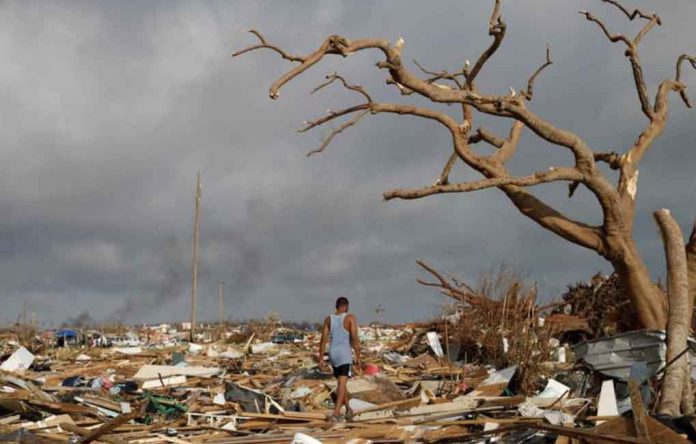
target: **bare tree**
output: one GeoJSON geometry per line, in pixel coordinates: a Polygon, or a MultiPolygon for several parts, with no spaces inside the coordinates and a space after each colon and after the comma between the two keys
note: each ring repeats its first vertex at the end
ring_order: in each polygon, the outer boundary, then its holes
{"type": "MultiPolygon", "coordinates": [[[[638,10],[630,11],[614,0],[603,0],[632,21],[641,21],[642,27],[634,38],[612,33],[604,23],[590,12],[579,11],[585,18],[596,25],[611,42],[623,45],[631,67],[641,110],[648,121],[634,143],[623,153],[595,149],[573,132],[557,127],[527,108],[533,98],[535,82],[540,73],[552,63],[548,46],[545,61],[532,74],[518,94],[512,87],[503,95],[487,94],[478,89],[476,80],[504,40],[507,27],[501,16],[501,0],[495,0],[488,28],[492,41],[472,65],[467,62],[454,70],[431,71],[415,63],[423,74],[418,76],[402,62],[404,39],[392,43],[388,40],[369,38],[352,40],[339,35],[331,35],[312,53],[304,55],[291,54],[271,43],[258,31],[250,30],[260,42],[233,54],[237,56],[259,49],[269,49],[296,65],[272,84],[268,95],[276,100],[283,86],[315,65],[327,56],[336,55],[344,57],[367,50],[378,50],[384,57],[376,66],[388,72],[387,84],[396,88],[404,96],[421,96],[435,103],[456,104],[461,107],[461,119],[427,107],[403,103],[376,102],[365,88],[352,84],[338,74],[329,75],[326,82],[315,88],[313,93],[331,84],[338,84],[360,96],[362,103],[337,110],[329,110],[326,115],[305,123],[299,132],[303,133],[333,121],[341,121],[310,155],[324,150],[336,136],[368,116],[383,113],[414,116],[437,122],[452,136],[452,154],[433,185],[415,189],[395,189],[384,193],[384,199],[416,199],[442,193],[461,193],[497,187],[520,212],[544,228],[573,243],[595,251],[611,263],[629,294],[637,316],[637,323],[648,328],[664,328],[667,320],[667,298],[652,281],[632,235],[639,164],[654,141],[664,130],[667,119],[669,93],[678,93],[686,106],[691,107],[683,78],[684,65],[696,67],[696,57],[683,54],[676,59],[674,77],[663,80],[658,86],[655,97],[651,101],[637,47],[653,27],[661,25],[659,15],[638,10]],[[568,217],[533,195],[529,187],[552,182],[568,182],[570,198],[579,185],[584,186],[595,196],[602,210],[602,225],[595,226],[568,217]],[[575,160],[572,166],[556,166],[524,176],[511,175],[505,165],[515,154],[521,133],[526,128],[550,144],[569,150],[575,160]],[[474,128],[474,115],[478,113],[511,119],[510,132],[503,138],[482,127],[474,128]],[[474,182],[450,183],[449,174],[458,161],[480,173],[484,178],[474,182]],[[618,183],[613,184],[600,169],[599,162],[619,172],[618,183]],[[497,148],[491,155],[484,155],[473,150],[476,143],[485,143],[497,148]]],[[[690,257],[696,261],[696,253],[690,257]]]]}
{"type": "Polygon", "coordinates": [[[659,412],[671,416],[677,416],[681,414],[694,414],[693,398],[690,382],[690,369],[687,350],[687,341],[689,333],[693,308],[693,299],[689,299],[689,287],[687,267],[687,259],[682,232],[677,223],[668,210],[662,209],[655,212],[654,216],[662,235],[666,256],[669,305],[669,315],[667,329],[667,341],[666,361],[674,364],[667,367],[663,381],[659,407],[659,412]]]}

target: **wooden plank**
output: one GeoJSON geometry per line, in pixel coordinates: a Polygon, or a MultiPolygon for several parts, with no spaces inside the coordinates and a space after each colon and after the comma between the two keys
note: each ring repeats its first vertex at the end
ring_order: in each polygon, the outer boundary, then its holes
{"type": "MultiPolygon", "coordinates": [[[[601,424],[590,430],[593,433],[598,437],[592,440],[586,440],[593,444],[599,444],[604,442],[600,437],[609,434],[616,436],[631,436],[635,435],[635,427],[634,422],[631,418],[623,417],[618,417],[608,420],[601,424]]],[[[677,433],[654,418],[647,416],[645,420],[650,431],[650,443],[668,444],[685,444],[690,442],[677,433]]]]}
{"type": "Polygon", "coordinates": [[[99,438],[103,435],[107,434],[115,429],[119,426],[137,417],[141,416],[141,411],[137,411],[126,415],[121,415],[109,421],[108,421],[98,428],[94,430],[88,435],[83,437],[80,441],[81,444],[86,444],[91,442],[99,438]]]}
{"type": "Polygon", "coordinates": [[[191,441],[188,441],[174,437],[167,436],[162,434],[156,434],[157,437],[166,442],[172,443],[175,444],[191,444],[191,441]]]}
{"type": "Polygon", "coordinates": [[[0,419],[0,425],[8,424],[16,421],[20,420],[20,415],[9,415],[0,419]]]}
{"type": "Polygon", "coordinates": [[[395,408],[401,408],[414,407],[421,403],[421,396],[416,396],[418,397],[409,398],[402,400],[394,401],[381,404],[371,407],[354,412],[357,415],[365,413],[395,408]]]}
{"type": "Polygon", "coordinates": [[[97,415],[98,411],[96,408],[74,404],[59,402],[47,402],[36,400],[30,400],[29,403],[37,407],[47,409],[51,411],[58,411],[62,413],[73,414],[86,414],[97,415]]]}
{"type": "Polygon", "coordinates": [[[296,419],[317,420],[327,420],[327,415],[323,413],[309,412],[300,412],[286,411],[281,415],[286,418],[296,419]]]}
{"type": "MultiPolygon", "coordinates": [[[[61,423],[60,425],[61,429],[74,433],[83,437],[88,436],[94,431],[81,427],[74,424],[66,423],[61,423]]],[[[116,437],[110,436],[103,436],[98,439],[101,441],[112,444],[127,444],[127,441],[116,437]]]]}
{"type": "Polygon", "coordinates": [[[91,430],[78,426],[77,425],[65,422],[63,422],[58,425],[62,428],[62,429],[79,435],[82,436],[86,436],[90,434],[91,430]]]}
{"type": "Polygon", "coordinates": [[[293,421],[308,421],[325,420],[326,416],[324,414],[314,413],[288,412],[282,415],[259,413],[245,412],[239,415],[240,420],[244,418],[260,419],[282,421],[282,420],[293,421]]]}
{"type": "Polygon", "coordinates": [[[601,434],[591,431],[585,430],[539,423],[525,423],[524,426],[535,429],[548,431],[574,438],[578,438],[590,440],[595,440],[592,442],[631,444],[645,444],[647,441],[643,439],[623,436],[617,436],[603,433],[601,434]]]}
{"type": "Polygon", "coordinates": [[[630,395],[634,422],[636,434],[638,438],[642,438],[649,441],[650,439],[646,418],[646,414],[640,390],[640,384],[636,378],[629,378],[628,385],[630,395]]]}

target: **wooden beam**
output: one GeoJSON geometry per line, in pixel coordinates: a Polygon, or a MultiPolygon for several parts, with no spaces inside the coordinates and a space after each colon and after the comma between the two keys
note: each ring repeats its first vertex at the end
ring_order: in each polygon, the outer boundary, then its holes
{"type": "Polygon", "coordinates": [[[649,441],[650,439],[646,418],[646,414],[640,390],[640,384],[636,378],[629,378],[628,385],[630,395],[634,422],[637,437],[649,441]]]}

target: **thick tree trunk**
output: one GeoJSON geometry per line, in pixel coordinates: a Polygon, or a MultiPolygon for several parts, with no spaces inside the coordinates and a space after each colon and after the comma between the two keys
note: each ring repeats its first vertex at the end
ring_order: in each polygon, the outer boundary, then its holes
{"type": "MultiPolygon", "coordinates": [[[[666,255],[669,299],[669,318],[667,328],[667,344],[666,359],[669,363],[687,348],[687,338],[690,330],[691,312],[689,298],[689,287],[687,275],[687,263],[683,237],[679,226],[666,209],[655,211],[654,215],[662,235],[666,255]]],[[[682,404],[688,410],[692,410],[693,401],[690,388],[690,372],[686,353],[675,361],[665,372],[662,385],[662,390],[658,412],[672,417],[680,415],[682,404]]]]}
{"type": "Polygon", "coordinates": [[[632,306],[635,312],[637,328],[641,328],[664,330],[667,324],[668,305],[666,296],[653,281],[647,268],[638,252],[632,239],[628,238],[625,242],[622,242],[623,249],[616,259],[611,260],[612,264],[631,300],[632,306]]]}
{"type": "Polygon", "coordinates": [[[696,223],[695,223],[692,230],[689,241],[686,246],[686,250],[687,268],[689,284],[689,294],[691,306],[693,311],[693,305],[696,298],[696,223]]]}
{"type": "MultiPolygon", "coordinates": [[[[696,298],[696,222],[692,230],[689,241],[685,248],[686,252],[687,270],[689,293],[689,325],[693,326],[693,309],[696,298]]],[[[684,392],[682,400],[682,413],[686,415],[690,415],[694,414],[694,395],[690,377],[684,388],[684,392]]],[[[691,367],[691,362],[689,362],[689,374],[691,367]]]]}

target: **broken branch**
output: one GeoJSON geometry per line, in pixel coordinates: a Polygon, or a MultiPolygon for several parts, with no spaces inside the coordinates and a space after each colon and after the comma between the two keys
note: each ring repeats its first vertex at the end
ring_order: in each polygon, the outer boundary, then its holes
{"type": "Polygon", "coordinates": [[[341,133],[345,130],[354,125],[358,123],[363,117],[369,113],[369,110],[365,110],[358,114],[348,121],[336,128],[332,130],[328,137],[324,138],[320,146],[316,149],[312,150],[307,153],[307,158],[313,155],[324,151],[326,147],[330,144],[334,137],[341,133]]]}
{"type": "Polygon", "coordinates": [[[641,105],[642,112],[651,120],[654,118],[652,107],[649,101],[647,87],[645,83],[642,67],[638,54],[637,46],[640,41],[655,24],[661,24],[659,17],[655,14],[648,15],[636,9],[631,13],[616,0],[603,0],[617,7],[632,21],[636,16],[650,20],[632,41],[621,34],[611,34],[605,24],[600,20],[587,11],[580,11],[588,20],[597,24],[611,42],[615,42],[622,41],[627,47],[625,54],[629,59],[631,64],[634,80],[641,105]]]}
{"type": "Polygon", "coordinates": [[[321,84],[312,90],[309,94],[313,94],[336,81],[336,80],[340,81],[345,88],[358,93],[365,97],[368,103],[372,103],[372,98],[362,86],[358,85],[349,84],[344,78],[336,73],[326,76],[327,81],[321,84]]]}
{"type": "Polygon", "coordinates": [[[446,164],[441,173],[436,185],[445,185],[449,184],[449,175],[458,157],[457,153],[453,152],[450,156],[446,164]]]}
{"type": "Polygon", "coordinates": [[[298,56],[289,54],[280,48],[274,45],[268,44],[262,34],[258,31],[254,29],[251,29],[247,31],[253,34],[260,40],[260,44],[248,47],[232,54],[233,57],[236,57],[245,53],[259,49],[263,48],[272,50],[279,54],[284,59],[295,62],[304,62],[306,58],[302,56],[298,56]]]}
{"type": "Polygon", "coordinates": [[[541,72],[541,71],[553,63],[550,57],[550,47],[547,43],[546,50],[546,62],[539,67],[531,76],[528,81],[526,90],[524,90],[520,93],[528,100],[531,101],[533,96],[533,88],[534,82],[536,78],[541,72]]]}
{"type": "Polygon", "coordinates": [[[552,167],[549,171],[541,172],[526,176],[508,176],[488,178],[473,182],[450,184],[438,184],[431,186],[418,189],[395,189],[384,193],[383,196],[386,201],[396,198],[409,200],[416,199],[436,194],[467,192],[496,187],[504,185],[531,186],[557,181],[570,180],[582,180],[582,175],[576,168],[560,167],[552,167]]]}
{"type": "Polygon", "coordinates": [[[621,167],[620,159],[620,155],[613,151],[611,152],[595,152],[594,155],[595,161],[607,163],[612,170],[617,170],[621,167]]]}

